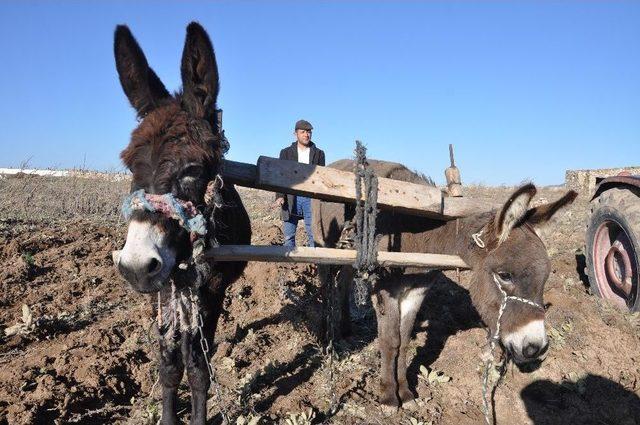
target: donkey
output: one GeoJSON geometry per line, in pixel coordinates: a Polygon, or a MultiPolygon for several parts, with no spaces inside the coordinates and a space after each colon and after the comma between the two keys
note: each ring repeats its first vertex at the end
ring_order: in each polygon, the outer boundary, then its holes
{"type": "Polygon", "coordinates": [[[183,91],[170,95],[151,67],[128,27],[121,25],[116,27],[114,45],[115,61],[122,88],[138,115],[139,125],[133,132],[129,144],[121,153],[121,159],[132,173],[131,194],[123,207],[129,217],[125,246],[113,259],[121,275],[137,291],[143,293],[157,293],[157,309],[160,335],[159,374],[162,391],[162,423],[177,424],[177,390],[186,367],[191,392],[191,424],[205,424],[207,394],[210,384],[209,364],[211,353],[201,347],[201,337],[206,341],[205,347],[212,346],[217,322],[223,308],[225,289],[242,274],[247,262],[216,263],[208,261],[198,254],[207,246],[215,244],[249,244],[251,237],[251,229],[248,215],[234,186],[222,183],[219,173],[226,144],[217,119],[216,102],[219,89],[218,70],[212,44],[206,32],[198,23],[193,22],[187,26],[187,33],[181,64],[183,91]]]}
{"type": "MultiPolygon", "coordinates": [[[[472,302],[494,338],[498,339],[507,354],[519,365],[544,358],[548,345],[544,324],[543,290],[550,271],[550,262],[545,246],[533,228],[547,222],[560,208],[571,203],[577,194],[572,190],[555,202],[533,208],[528,207],[537,190],[534,185],[526,184],[514,192],[499,210],[477,214],[444,223],[426,218],[380,211],[377,218],[377,233],[383,236],[378,249],[392,251],[436,253],[458,255],[471,267],[472,280],[469,290],[472,302]]],[[[415,397],[407,382],[407,350],[417,313],[431,284],[436,280],[438,272],[407,268],[403,271],[393,270],[382,273],[372,289],[372,299],[378,323],[378,339],[381,358],[380,404],[396,408],[411,403],[415,397]]],[[[316,201],[314,205],[314,227],[321,246],[332,247],[339,241],[345,220],[345,208],[341,205],[316,201]]],[[[415,183],[427,184],[424,179],[400,164],[372,160],[368,163],[379,176],[415,183]]],[[[352,280],[353,270],[349,265],[341,269],[338,296],[341,307],[342,330],[349,329],[348,303],[345,299],[347,292],[344,288],[352,280]]],[[[353,161],[341,160],[329,166],[346,171],[353,169],[353,161]]]]}

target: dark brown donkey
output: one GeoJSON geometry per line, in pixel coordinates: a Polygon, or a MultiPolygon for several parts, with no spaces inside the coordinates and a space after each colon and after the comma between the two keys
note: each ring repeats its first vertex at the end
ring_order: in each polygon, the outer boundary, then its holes
{"type": "MultiPolygon", "coordinates": [[[[498,211],[474,215],[444,224],[425,218],[382,212],[378,215],[377,232],[383,236],[378,249],[390,251],[458,254],[472,269],[472,281],[469,288],[472,301],[492,335],[496,335],[499,311],[504,297],[510,296],[500,320],[499,342],[514,361],[519,364],[542,359],[547,349],[548,342],[544,327],[543,290],[550,271],[550,263],[545,246],[534,230],[534,226],[545,224],[560,208],[574,201],[576,193],[572,191],[553,203],[530,209],[529,205],[537,189],[529,184],[518,189],[498,211]]],[[[416,269],[407,269],[403,272],[399,270],[386,271],[373,289],[372,301],[377,314],[379,347],[381,355],[381,391],[380,402],[384,405],[396,407],[415,399],[407,384],[407,350],[417,313],[429,287],[438,272],[427,273],[416,269]]],[[[340,236],[341,228],[344,222],[344,207],[337,204],[315,202],[314,206],[315,216],[315,233],[323,246],[334,247],[340,236]]],[[[377,161],[369,161],[378,176],[416,183],[427,184],[423,179],[400,164],[377,161]]],[[[347,171],[353,169],[353,161],[341,160],[329,166],[347,171]]],[[[348,284],[354,273],[350,267],[344,267],[341,272],[341,284],[348,284]]],[[[343,308],[343,326],[348,327],[348,309],[343,308]]]]}
{"type": "Polygon", "coordinates": [[[194,240],[205,247],[214,244],[249,244],[251,234],[249,218],[233,185],[222,183],[218,175],[225,144],[219,132],[216,116],[216,103],[219,87],[217,66],[212,45],[205,30],[195,22],[188,26],[181,66],[183,91],[171,96],[150,66],[127,26],[117,26],[115,33],[115,60],[121,84],[140,121],[121,157],[133,175],[132,194],[123,207],[130,216],[126,242],[119,256],[114,257],[120,272],[136,291],[156,294],[160,335],[159,372],[163,398],[162,423],[176,424],[177,389],[186,368],[192,394],[191,424],[204,424],[206,420],[206,403],[210,380],[208,368],[209,357],[203,353],[199,339],[202,334],[211,347],[223,302],[226,287],[237,279],[247,263],[210,263],[194,260],[194,240]],[[200,217],[200,224],[181,221],[177,211],[182,211],[189,218],[200,217]],[[205,194],[214,196],[216,200],[205,199],[205,194]],[[198,323],[198,312],[202,318],[202,327],[198,323]]]}

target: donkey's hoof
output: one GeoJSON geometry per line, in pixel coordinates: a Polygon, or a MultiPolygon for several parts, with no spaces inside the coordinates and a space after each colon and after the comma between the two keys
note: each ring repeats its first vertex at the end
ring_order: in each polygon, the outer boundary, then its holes
{"type": "Polygon", "coordinates": [[[403,403],[411,401],[415,399],[416,397],[414,393],[407,388],[403,389],[399,389],[399,396],[401,403],[403,403]]]}
{"type": "Polygon", "coordinates": [[[419,410],[419,406],[414,398],[402,402],[402,409],[403,409],[410,411],[415,411],[419,410]]]}
{"type": "Polygon", "coordinates": [[[380,404],[380,407],[384,416],[387,417],[395,415],[398,411],[398,406],[396,406],[385,404],[380,404]]]}

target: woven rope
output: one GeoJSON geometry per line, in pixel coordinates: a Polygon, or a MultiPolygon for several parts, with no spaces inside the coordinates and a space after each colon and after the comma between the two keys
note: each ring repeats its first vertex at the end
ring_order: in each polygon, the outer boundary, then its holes
{"type": "Polygon", "coordinates": [[[122,207],[122,212],[125,219],[129,220],[134,211],[148,211],[154,213],[158,213],[175,220],[188,232],[203,236],[207,234],[206,220],[190,201],[184,201],[176,198],[170,193],[158,195],[159,194],[148,194],[142,189],[133,192],[125,198],[122,207]]]}
{"type": "Polygon", "coordinates": [[[378,266],[377,259],[377,247],[379,238],[376,234],[376,220],[378,212],[377,203],[378,182],[377,177],[368,164],[366,157],[366,149],[360,141],[356,141],[354,172],[355,176],[356,198],[355,225],[356,229],[355,244],[357,255],[354,266],[356,270],[354,300],[356,305],[360,307],[366,304],[372,286],[378,278],[375,272],[378,266]]]}

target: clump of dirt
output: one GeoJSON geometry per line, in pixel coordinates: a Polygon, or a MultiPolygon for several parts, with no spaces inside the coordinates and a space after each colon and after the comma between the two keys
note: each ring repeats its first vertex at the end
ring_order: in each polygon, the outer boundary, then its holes
{"type": "MultiPolygon", "coordinates": [[[[448,274],[427,297],[417,323],[410,356],[409,380],[418,395],[417,408],[388,415],[377,404],[378,364],[375,317],[369,309],[359,312],[352,337],[338,342],[333,382],[320,340],[322,319],[321,292],[314,266],[250,263],[243,277],[228,290],[224,313],[217,332],[214,358],[222,405],[212,391],[208,405],[209,417],[218,423],[221,406],[235,418],[262,417],[262,423],[285,423],[286,419],[301,421],[302,414],[316,418],[311,423],[362,424],[388,423],[475,424],[482,423],[479,359],[487,338],[465,288],[470,277],[464,272],[458,285],[454,272],[448,274]],[[336,413],[327,413],[333,392],[341,403],[336,413]],[[423,372],[424,368],[448,379],[430,380],[423,372]]],[[[159,419],[161,392],[157,382],[156,343],[150,298],[133,292],[118,276],[111,261],[111,251],[124,245],[124,224],[92,218],[67,217],[28,219],[5,208],[0,219],[0,403],[0,424],[78,423],[105,424],[110,423],[153,424],[159,419]],[[2,330],[21,321],[25,304],[34,318],[30,330],[7,337],[2,330]]],[[[547,359],[539,369],[529,373],[512,370],[495,394],[498,423],[539,424],[640,423],[640,319],[591,296],[583,279],[582,247],[588,200],[580,198],[566,212],[560,213],[543,236],[554,266],[544,296],[549,306],[546,326],[552,342],[547,359]]],[[[273,194],[244,188],[240,193],[251,214],[255,244],[278,244],[283,240],[278,218],[272,207],[273,194]]],[[[512,189],[473,187],[470,195],[481,199],[505,200],[512,189]]],[[[180,388],[180,408],[184,421],[189,417],[189,394],[185,379],[180,388]]],[[[559,197],[562,192],[549,188],[540,194],[549,200],[559,197]]]]}

